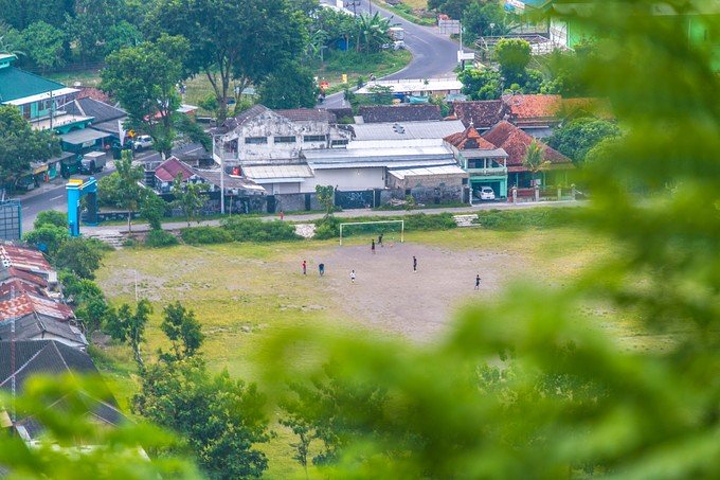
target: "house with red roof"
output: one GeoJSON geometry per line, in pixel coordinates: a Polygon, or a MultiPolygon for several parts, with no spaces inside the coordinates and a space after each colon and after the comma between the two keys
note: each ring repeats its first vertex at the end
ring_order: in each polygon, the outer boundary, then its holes
{"type": "Polygon", "coordinates": [[[539,143],[543,150],[543,157],[546,162],[541,171],[541,184],[546,185],[568,183],[568,173],[575,169],[572,160],[533,137],[518,127],[507,121],[502,121],[483,134],[482,138],[496,147],[504,150],[508,156],[506,161],[509,186],[515,186],[521,188],[531,188],[534,179],[532,171],[524,163],[527,150],[533,142],[539,143]]]}
{"type": "Polygon", "coordinates": [[[172,156],[158,166],[155,170],[155,189],[161,193],[166,193],[170,191],[174,181],[178,176],[182,176],[182,181],[185,182],[194,177],[195,173],[191,167],[177,158],[172,156]]]}
{"type": "Polygon", "coordinates": [[[470,198],[471,203],[473,197],[480,197],[477,193],[484,185],[492,188],[497,198],[507,198],[508,176],[506,163],[508,156],[506,152],[483,138],[472,123],[464,131],[447,136],[444,140],[453,150],[460,165],[469,175],[468,181],[471,193],[470,198]]]}

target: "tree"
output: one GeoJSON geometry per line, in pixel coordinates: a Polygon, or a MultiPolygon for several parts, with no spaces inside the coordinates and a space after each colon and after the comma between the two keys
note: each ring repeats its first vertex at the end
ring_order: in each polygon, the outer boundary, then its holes
{"type": "MultiPolygon", "coordinates": [[[[720,354],[718,295],[720,280],[718,194],[720,186],[716,153],[720,147],[720,80],[714,70],[710,48],[677,41],[688,25],[651,15],[636,15],[654,2],[589,2],[580,19],[606,35],[608,46],[597,63],[584,66],[581,73],[593,90],[610,99],[624,134],[599,143],[611,152],[585,164],[583,178],[592,193],[590,207],[573,216],[573,225],[606,240],[610,251],[596,264],[585,266],[561,287],[523,282],[509,288],[503,297],[464,311],[453,330],[442,339],[423,346],[366,338],[353,332],[332,340],[324,333],[297,328],[276,339],[263,358],[273,360],[264,377],[280,382],[323,379],[323,365],[332,365],[334,379],[345,389],[387,392],[387,402],[371,417],[369,402],[347,402],[329,412],[360,426],[326,474],[339,478],[455,478],[459,477],[522,478],[528,475],[539,478],[716,478],[720,472],[717,437],[720,385],[716,380],[720,354]],[[644,348],[632,350],[604,332],[609,320],[624,322],[631,318],[643,325],[649,335],[672,335],[670,345],[644,344],[644,348]],[[299,366],[294,352],[313,352],[312,367],[299,366]],[[509,368],[491,368],[504,358],[512,352],[509,368]],[[651,195],[642,198],[627,185],[637,185],[651,195]],[[676,187],[669,193],[666,186],[669,181],[676,187]]],[[[667,8],[680,13],[686,2],[668,2],[667,8]]],[[[718,18],[706,16],[707,24],[717,27],[718,18]]]]}
{"type": "Polygon", "coordinates": [[[73,12],[66,14],[65,30],[69,33],[83,62],[100,58],[105,51],[103,46],[112,29],[120,20],[121,15],[124,11],[125,0],[74,0],[73,12]]]}
{"type": "Polygon", "coordinates": [[[58,139],[49,131],[34,131],[15,106],[9,105],[0,105],[0,184],[3,188],[8,182],[15,179],[29,169],[30,161],[44,161],[61,152],[58,139]]]}
{"type": "Polygon", "coordinates": [[[124,304],[116,311],[112,311],[107,315],[106,328],[108,333],[112,338],[121,342],[129,344],[141,375],[145,374],[145,363],[141,354],[140,347],[145,338],[145,331],[149,317],[153,310],[150,303],[147,299],[143,299],[138,302],[134,313],[128,304],[124,304]]]}
{"type": "Polygon", "coordinates": [[[334,209],[335,193],[334,188],[330,185],[324,186],[320,185],[316,185],[315,189],[318,200],[324,208],[326,213],[325,216],[326,220],[330,215],[334,209]]]}
{"type": "Polygon", "coordinates": [[[318,88],[310,70],[295,63],[286,64],[279,72],[271,74],[264,80],[259,90],[261,104],[271,109],[313,108],[317,102],[318,88]]]}
{"type": "Polygon", "coordinates": [[[113,25],[107,30],[104,48],[106,56],[123,48],[136,46],[142,43],[143,39],[141,31],[134,25],[125,20],[123,20],[118,23],[113,25]]]}
{"type": "Polygon", "coordinates": [[[144,189],[139,202],[139,209],[141,217],[147,220],[152,230],[162,230],[162,219],[164,218],[169,206],[165,200],[150,190],[144,189]]]}
{"type": "Polygon", "coordinates": [[[463,87],[462,92],[470,96],[471,100],[488,100],[499,99],[503,93],[502,84],[502,80],[499,73],[489,69],[469,69],[462,72],[458,75],[458,79],[463,83],[463,87]]]}
{"type": "Polygon", "coordinates": [[[206,184],[196,183],[188,181],[184,182],[181,173],[174,179],[171,192],[175,198],[173,202],[173,206],[180,209],[186,217],[190,227],[191,220],[199,220],[199,215],[201,208],[205,205],[206,199],[201,193],[208,189],[206,184]]]}
{"type": "Polygon", "coordinates": [[[102,72],[102,88],[117,98],[128,113],[130,125],[151,135],[153,139],[153,147],[165,155],[170,155],[175,133],[175,118],[179,115],[176,111],[180,104],[180,98],[176,87],[182,78],[182,62],[189,48],[188,42],[184,38],[161,35],[154,43],[146,42],[135,47],[124,48],[108,56],[106,60],[107,66],[102,72]]]}
{"type": "Polygon", "coordinates": [[[520,39],[513,39],[503,38],[497,42],[494,52],[500,66],[500,70],[505,80],[506,86],[516,83],[522,86],[524,84],[525,70],[531,59],[531,49],[530,45],[526,40],[520,39]]]}
{"type": "Polygon", "coordinates": [[[51,224],[44,224],[27,233],[23,237],[24,242],[29,244],[46,254],[51,261],[55,258],[57,253],[61,246],[69,237],[69,231],[67,225],[61,227],[51,224]]]}
{"type": "Polygon", "coordinates": [[[128,230],[131,231],[132,212],[138,210],[138,205],[142,195],[142,188],[138,182],[144,177],[144,173],[140,165],[132,166],[132,153],[125,149],[120,160],[116,162],[117,177],[115,177],[114,185],[109,183],[108,186],[112,185],[117,189],[107,198],[112,198],[116,202],[115,206],[127,210],[128,220],[128,230]]]}
{"type": "Polygon", "coordinates": [[[243,90],[251,84],[260,85],[265,78],[287,62],[299,57],[305,48],[307,34],[303,15],[292,8],[287,0],[268,1],[264,0],[246,0],[239,2],[232,0],[158,0],[148,22],[153,28],[160,27],[161,31],[173,35],[181,35],[189,40],[190,50],[183,63],[185,75],[204,74],[210,82],[219,105],[218,120],[223,123],[227,115],[227,102],[229,94],[234,90],[237,104],[243,90]]]}
{"type": "Polygon", "coordinates": [[[40,70],[45,71],[63,66],[65,63],[65,45],[66,37],[64,32],[43,21],[39,21],[32,24],[22,32],[24,50],[32,61],[40,70]]]}
{"type": "Polygon", "coordinates": [[[91,280],[95,278],[94,272],[100,267],[103,254],[98,245],[91,240],[80,238],[67,238],[58,248],[54,263],[56,267],[61,270],[67,270],[82,278],[91,280]]]}
{"type": "Polygon", "coordinates": [[[246,385],[240,381],[232,381],[226,370],[212,378],[202,359],[196,356],[172,361],[160,361],[150,366],[142,378],[142,390],[133,400],[134,409],[145,417],[183,437],[192,449],[200,466],[210,478],[224,480],[243,478],[259,478],[267,468],[267,459],[264,453],[256,449],[255,445],[269,441],[268,420],[264,411],[266,400],[258,391],[255,385],[246,385]]]}
{"type": "Polygon", "coordinates": [[[68,228],[68,223],[67,214],[59,211],[53,210],[45,210],[40,212],[39,212],[33,224],[33,228],[37,229],[45,225],[51,225],[62,228],[68,228]]]}
{"type": "Polygon", "coordinates": [[[550,163],[545,157],[545,146],[538,142],[534,138],[528,147],[523,158],[523,165],[530,170],[533,179],[535,179],[538,172],[539,172],[546,168],[550,163]]]}
{"type": "Polygon", "coordinates": [[[373,16],[364,14],[360,15],[356,18],[357,40],[356,47],[357,51],[365,51],[371,53],[379,52],[384,44],[393,42],[389,32],[390,24],[390,19],[380,16],[377,11],[373,16]]]}
{"type": "Polygon", "coordinates": [[[172,347],[176,361],[184,358],[193,356],[199,349],[203,343],[204,337],[201,331],[201,326],[192,310],[186,310],[179,301],[165,306],[163,312],[164,317],[161,325],[161,329],[172,343],[172,347]]]}
{"type": "Polygon", "coordinates": [[[92,338],[94,332],[102,329],[110,312],[110,308],[106,301],[105,296],[102,290],[94,281],[84,278],[79,277],[73,273],[66,271],[61,271],[59,276],[63,289],[64,294],[69,304],[73,305],[75,314],[83,328],[87,339],[91,342],[92,338]]]}
{"type": "Polygon", "coordinates": [[[576,166],[582,164],[590,150],[604,139],[618,136],[621,132],[618,126],[608,121],[589,117],[581,117],[564,124],[555,130],[552,136],[546,139],[547,144],[561,153],[572,159],[576,166]]]}

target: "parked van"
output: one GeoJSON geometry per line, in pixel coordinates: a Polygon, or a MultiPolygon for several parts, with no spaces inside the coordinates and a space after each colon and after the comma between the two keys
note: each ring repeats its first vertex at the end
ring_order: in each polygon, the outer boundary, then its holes
{"type": "Polygon", "coordinates": [[[85,154],[82,158],[80,168],[80,172],[88,175],[93,173],[102,171],[105,167],[107,162],[107,155],[105,152],[93,151],[85,154]]]}

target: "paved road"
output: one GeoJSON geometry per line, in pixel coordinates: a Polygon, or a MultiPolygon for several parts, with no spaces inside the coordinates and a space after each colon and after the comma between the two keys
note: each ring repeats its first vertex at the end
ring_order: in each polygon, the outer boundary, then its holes
{"type": "MultiPolygon", "coordinates": [[[[373,12],[377,10],[385,17],[392,17],[392,23],[397,23],[404,28],[405,32],[404,42],[413,55],[413,60],[405,69],[382,78],[385,79],[422,79],[442,76],[451,72],[457,65],[457,55],[458,45],[453,42],[446,36],[440,35],[436,27],[427,27],[419,26],[398,16],[378,6],[377,1],[373,1],[373,12]]],[[[319,107],[332,108],[338,108],[343,106],[343,93],[340,92],[327,97],[324,103],[319,107]]],[[[359,0],[358,12],[367,12],[369,7],[368,0],[359,0]]]]}

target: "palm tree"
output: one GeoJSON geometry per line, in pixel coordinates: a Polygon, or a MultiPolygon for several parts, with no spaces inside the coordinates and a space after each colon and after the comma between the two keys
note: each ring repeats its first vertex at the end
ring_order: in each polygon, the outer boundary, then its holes
{"type": "Polygon", "coordinates": [[[545,147],[535,140],[533,140],[527,149],[523,161],[523,165],[532,173],[532,179],[536,179],[537,173],[545,169],[550,163],[549,161],[545,159],[545,147]]]}
{"type": "Polygon", "coordinates": [[[365,50],[372,53],[380,51],[382,45],[387,44],[392,42],[389,32],[390,24],[390,20],[380,16],[377,12],[373,15],[358,15],[356,24],[358,41],[357,42],[357,51],[365,50]]]}

